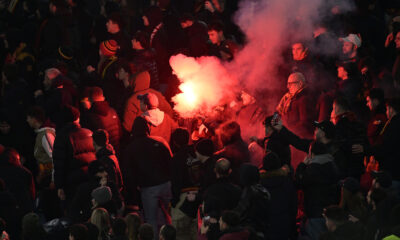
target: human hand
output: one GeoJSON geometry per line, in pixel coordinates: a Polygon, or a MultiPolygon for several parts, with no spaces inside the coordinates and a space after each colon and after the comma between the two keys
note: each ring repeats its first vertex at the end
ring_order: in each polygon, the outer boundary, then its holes
{"type": "Polygon", "coordinates": [[[353,145],[352,146],[352,153],[355,154],[363,153],[364,151],[364,149],[362,145],[360,144],[355,144],[353,145]]]}
{"type": "Polygon", "coordinates": [[[35,98],[39,96],[43,95],[43,92],[40,88],[38,91],[37,89],[34,93],[34,96],[35,98]]]}
{"type": "Polygon", "coordinates": [[[65,193],[63,189],[58,189],[58,190],[57,194],[60,200],[65,200],[66,198],[66,197],[65,193]]]}

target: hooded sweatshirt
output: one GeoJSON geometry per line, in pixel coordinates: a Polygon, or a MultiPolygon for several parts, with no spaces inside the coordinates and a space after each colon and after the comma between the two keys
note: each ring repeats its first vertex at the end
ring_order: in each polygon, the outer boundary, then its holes
{"type": "Polygon", "coordinates": [[[164,114],[160,109],[156,108],[157,109],[153,109],[149,110],[142,114],[142,117],[149,123],[150,129],[150,136],[158,136],[163,138],[169,143],[172,132],[178,127],[177,123],[168,115],[164,114]]]}

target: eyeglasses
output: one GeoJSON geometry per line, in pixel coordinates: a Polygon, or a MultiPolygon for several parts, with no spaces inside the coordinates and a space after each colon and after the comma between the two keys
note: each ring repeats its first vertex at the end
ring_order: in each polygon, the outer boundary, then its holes
{"type": "Polygon", "coordinates": [[[299,83],[301,81],[296,81],[292,82],[288,82],[287,85],[291,85],[299,83]]]}

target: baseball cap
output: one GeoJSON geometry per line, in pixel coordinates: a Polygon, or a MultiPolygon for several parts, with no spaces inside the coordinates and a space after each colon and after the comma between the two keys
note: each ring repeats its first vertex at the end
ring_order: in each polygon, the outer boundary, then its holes
{"type": "Polygon", "coordinates": [[[327,120],[325,120],[320,122],[314,121],[313,125],[317,128],[318,128],[325,132],[327,138],[331,139],[334,138],[335,134],[335,127],[333,123],[327,120]]]}
{"type": "Polygon", "coordinates": [[[372,171],[371,174],[371,176],[375,179],[377,183],[379,183],[381,187],[386,188],[388,188],[392,186],[392,177],[387,172],[381,171],[372,171]]]}
{"type": "Polygon", "coordinates": [[[146,94],[138,95],[137,98],[138,100],[142,101],[147,105],[149,109],[153,109],[158,107],[159,105],[158,97],[155,94],[151,93],[144,93],[146,94]]]}
{"type": "Polygon", "coordinates": [[[350,42],[357,46],[357,47],[361,47],[361,44],[362,42],[359,36],[355,34],[349,34],[347,37],[343,38],[339,38],[340,41],[350,42]]]}

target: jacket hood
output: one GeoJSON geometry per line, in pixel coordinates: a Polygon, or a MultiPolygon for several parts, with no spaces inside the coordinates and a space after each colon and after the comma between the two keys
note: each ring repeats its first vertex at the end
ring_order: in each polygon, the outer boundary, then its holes
{"type": "Polygon", "coordinates": [[[311,163],[321,164],[325,164],[329,162],[333,162],[334,159],[332,155],[330,154],[323,154],[319,155],[313,156],[315,157],[311,159],[311,163]]]}
{"type": "Polygon", "coordinates": [[[54,131],[55,131],[55,129],[51,127],[43,127],[41,128],[37,129],[36,128],[35,133],[38,133],[49,130],[54,131]]]}
{"type": "Polygon", "coordinates": [[[150,85],[150,75],[148,71],[145,71],[138,73],[135,78],[134,85],[135,83],[135,87],[134,91],[135,93],[141,91],[148,89],[149,89],[150,85]]]}
{"type": "Polygon", "coordinates": [[[91,106],[90,111],[100,115],[103,116],[107,116],[108,112],[110,108],[108,102],[104,101],[95,101],[97,102],[93,102],[92,107],[91,106]]]}
{"type": "Polygon", "coordinates": [[[164,116],[165,114],[160,109],[156,108],[157,109],[153,109],[149,110],[142,114],[142,118],[143,116],[146,120],[148,122],[152,125],[156,127],[160,125],[163,121],[164,120],[164,116]]]}

